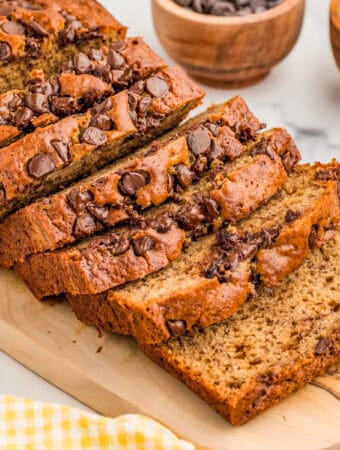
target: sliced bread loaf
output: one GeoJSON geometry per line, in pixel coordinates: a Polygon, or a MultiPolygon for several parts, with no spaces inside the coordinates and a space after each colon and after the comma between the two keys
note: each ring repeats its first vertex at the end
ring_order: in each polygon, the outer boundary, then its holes
{"type": "MultiPolygon", "coordinates": [[[[8,91],[0,95],[0,148],[5,146],[40,127],[44,127],[56,122],[63,117],[83,112],[104,100],[110,95],[131,87],[134,83],[139,82],[134,88],[143,86],[143,80],[160,70],[166,68],[166,63],[153,52],[144,42],[141,38],[129,38],[111,46],[89,51],[87,56],[82,53],[78,54],[62,68],[63,72],[47,79],[41,70],[36,70],[31,74],[31,78],[24,89],[8,91]]],[[[100,120],[104,122],[105,116],[100,116],[100,120]]]]}
{"type": "Polygon", "coordinates": [[[258,296],[249,301],[237,314],[220,324],[203,329],[198,328],[162,344],[155,346],[143,346],[143,351],[154,361],[184,382],[224,417],[234,425],[242,424],[274,405],[324,372],[340,360],[340,233],[337,230],[333,239],[320,249],[316,248],[300,268],[274,289],[261,287],[258,296]]]}
{"type": "Polygon", "coordinates": [[[77,53],[100,47],[105,43],[109,43],[124,39],[127,29],[118,22],[95,0],[79,0],[75,2],[67,0],[32,0],[18,1],[0,0],[0,93],[9,89],[21,89],[29,78],[31,70],[37,68],[42,69],[49,75],[53,74],[64,60],[77,53]]]}
{"type": "MultiPolygon", "coordinates": [[[[208,233],[222,225],[225,220],[235,221],[247,216],[253,211],[266,202],[282,187],[287,178],[287,173],[282,158],[295,162],[299,154],[291,138],[284,130],[275,129],[258,136],[256,140],[250,144],[240,157],[232,162],[220,165],[217,171],[213,170],[183,192],[180,203],[178,199],[144,213],[131,216],[130,222],[134,229],[132,234],[129,228],[113,231],[55,251],[28,256],[25,261],[15,264],[14,269],[24,280],[37,298],[41,298],[64,293],[76,294],[96,294],[129,281],[145,276],[147,272],[129,269],[129,265],[121,264],[132,251],[135,255],[135,259],[141,259],[143,266],[152,257],[154,249],[162,251],[164,255],[168,255],[167,247],[170,240],[165,238],[174,228],[178,231],[177,252],[174,256],[178,257],[183,248],[184,235],[189,240],[208,233]],[[164,235],[164,239],[155,241],[150,234],[146,236],[151,230],[156,230],[164,235]],[[122,242],[122,235],[126,237],[127,245],[116,249],[116,242],[122,242]],[[143,246],[136,244],[135,234],[142,237],[143,246]],[[270,149],[270,156],[265,152],[270,149]]],[[[158,269],[153,264],[154,271],[164,267],[169,261],[159,258],[158,269]]],[[[137,260],[130,260],[130,264],[138,268],[137,260]]]]}
{"type": "Polygon", "coordinates": [[[157,84],[161,83],[163,87],[162,91],[155,90],[152,95],[146,92],[147,82],[139,92],[133,95],[139,100],[133,103],[129,99],[129,91],[125,90],[106,99],[85,114],[69,116],[51,125],[41,128],[0,150],[0,219],[40,196],[57,190],[83,175],[102,167],[109,162],[146,143],[179,123],[191,109],[199,104],[203,96],[203,91],[190,80],[180,68],[170,68],[158,73],[150,78],[157,84]],[[103,113],[107,118],[103,123],[100,118],[103,113]]]}
{"type": "Polygon", "coordinates": [[[217,234],[208,236],[195,242],[175,261],[165,269],[149,276],[142,280],[97,295],[67,296],[78,318],[88,324],[120,333],[135,336],[140,342],[149,344],[160,342],[172,336],[181,334],[196,325],[207,326],[223,320],[233,314],[249,297],[253,297],[261,284],[275,286],[290,273],[298,268],[308,256],[311,249],[332,237],[334,228],[340,219],[335,181],[320,181],[314,178],[322,168],[318,167],[300,166],[290,176],[283,189],[268,204],[237,224],[223,227],[217,234]]]}
{"type": "MultiPolygon", "coordinates": [[[[141,209],[162,204],[169,198],[176,196],[196,180],[202,177],[208,170],[226,162],[236,160],[248,149],[245,144],[253,139],[260,128],[260,123],[249,110],[245,102],[238,96],[223,104],[212,107],[150,145],[95,174],[50,197],[43,198],[9,216],[0,226],[0,265],[10,267],[16,262],[21,261],[28,255],[55,249],[71,243],[82,237],[89,236],[107,227],[126,222],[141,209]],[[85,222],[93,225],[86,227],[80,225],[85,222]]],[[[274,139],[279,143],[279,136],[274,139]]]]}

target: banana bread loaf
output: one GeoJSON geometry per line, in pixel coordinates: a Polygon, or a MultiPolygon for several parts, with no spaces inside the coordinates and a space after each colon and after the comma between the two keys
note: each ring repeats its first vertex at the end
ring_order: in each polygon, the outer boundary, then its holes
{"type": "Polygon", "coordinates": [[[237,314],[220,324],[203,329],[198,328],[183,335],[156,346],[143,346],[144,352],[155,362],[177,377],[212,406],[219,413],[234,425],[243,424],[325,372],[330,367],[340,361],[340,232],[337,231],[334,239],[320,249],[316,247],[311,255],[297,271],[293,273],[274,289],[261,288],[258,296],[247,303],[237,314]]]}
{"type": "Polygon", "coordinates": [[[75,2],[67,0],[0,0],[0,66],[1,70],[0,87],[0,93],[10,89],[22,89],[28,80],[30,71],[36,68],[44,70],[48,76],[52,75],[64,61],[77,53],[98,48],[105,43],[110,43],[124,39],[127,29],[118,22],[95,0],[79,0],[75,2]]]}
{"type": "Polygon", "coordinates": [[[108,97],[85,114],[68,116],[53,124],[36,130],[19,140],[0,150],[0,219],[40,196],[57,190],[83,175],[98,168],[140,146],[178,124],[190,110],[199,104],[204,94],[178,67],[164,70],[149,78],[138,93],[134,92],[135,103],[130,101],[129,91],[125,90],[115,95],[108,97]],[[151,83],[152,89],[146,87],[151,83]]]}
{"type": "Polygon", "coordinates": [[[3,147],[36,129],[56,122],[60,118],[74,114],[83,112],[104,100],[108,96],[127,88],[139,81],[134,88],[143,86],[142,80],[149,77],[157,71],[165,69],[166,65],[144,42],[141,38],[129,38],[124,41],[119,41],[109,47],[89,50],[88,55],[80,52],[62,66],[62,72],[47,79],[41,70],[36,70],[32,72],[30,80],[24,89],[8,91],[0,95],[0,147],[3,147]]]}
{"type": "Polygon", "coordinates": [[[8,268],[28,255],[55,249],[74,242],[81,237],[88,236],[107,227],[125,222],[141,208],[160,205],[172,196],[176,195],[209,170],[224,162],[236,160],[247,148],[245,143],[253,138],[261,125],[240,97],[235,97],[224,104],[212,107],[162,138],[134,154],[52,196],[39,200],[8,217],[0,226],[0,265],[8,268]],[[81,222],[97,219],[93,227],[80,227],[81,222]],[[204,147],[205,155],[200,154],[199,145],[204,147]]]}
{"type": "MultiPolygon", "coordinates": [[[[142,214],[133,215],[130,219],[130,226],[135,227],[134,233],[144,233],[150,229],[159,231],[165,235],[174,228],[181,231],[178,235],[176,258],[183,248],[184,230],[187,242],[220,227],[225,220],[233,222],[247,216],[253,211],[266,202],[282,187],[287,177],[287,170],[291,170],[291,163],[299,158],[299,153],[291,138],[285,130],[275,129],[260,135],[252,142],[238,159],[218,166],[217,173],[214,168],[196,183],[190,186],[183,193],[179,204],[178,199],[142,214]],[[291,162],[286,170],[283,160],[291,162]]],[[[102,292],[126,282],[145,276],[144,270],[138,276],[138,270],[129,269],[124,262],[132,251],[139,257],[148,261],[153,254],[153,249],[162,246],[162,250],[166,255],[168,239],[162,242],[154,241],[151,236],[144,236],[136,245],[135,238],[131,243],[130,228],[119,231],[113,231],[55,251],[30,255],[24,262],[15,264],[14,268],[38,299],[67,292],[74,295],[81,294],[94,294],[102,292]],[[127,243],[121,248],[121,242],[127,243]],[[126,239],[121,238],[122,232],[126,239]]],[[[134,262],[134,268],[139,266],[134,262]]]]}
{"type": "Polygon", "coordinates": [[[135,336],[140,343],[151,344],[163,341],[171,336],[180,335],[197,324],[204,327],[224,320],[240,308],[247,298],[253,297],[260,285],[275,286],[290,273],[298,268],[308,256],[311,249],[333,236],[335,227],[340,220],[336,185],[334,181],[319,181],[313,179],[320,168],[305,166],[301,166],[291,175],[281,192],[266,205],[251,216],[235,225],[223,227],[216,236],[210,235],[193,243],[183,255],[162,271],[152,274],[144,279],[101,294],[76,296],[67,296],[78,318],[85,323],[120,333],[135,336]]]}

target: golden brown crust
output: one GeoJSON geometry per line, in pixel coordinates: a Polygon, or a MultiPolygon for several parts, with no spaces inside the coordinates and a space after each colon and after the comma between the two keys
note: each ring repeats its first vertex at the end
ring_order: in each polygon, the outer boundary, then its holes
{"type": "Polygon", "coordinates": [[[95,293],[105,291],[113,287],[129,281],[141,278],[150,273],[157,271],[166,266],[173,260],[177,258],[181,252],[185,236],[183,231],[173,226],[165,233],[160,233],[151,228],[124,233],[111,233],[94,238],[88,246],[76,248],[66,252],[61,252],[38,254],[31,258],[29,264],[19,264],[14,266],[14,270],[23,278],[30,289],[38,299],[66,292],[73,294],[84,293],[95,293]],[[115,246],[125,239],[129,241],[122,255],[115,255],[115,246]],[[142,242],[146,239],[151,244],[149,249],[136,250],[135,242],[142,242]]]}
{"type": "Polygon", "coordinates": [[[102,294],[73,296],[67,293],[67,298],[79,320],[87,324],[108,330],[116,333],[134,336],[142,344],[152,344],[163,341],[171,337],[167,324],[168,321],[184,320],[186,324],[185,329],[191,329],[194,325],[207,326],[231,315],[242,306],[251,290],[251,285],[249,281],[249,266],[246,262],[241,264],[233,274],[230,282],[222,285],[215,279],[209,279],[202,277],[197,277],[183,289],[178,290],[171,296],[165,294],[147,303],[137,304],[132,296],[118,290],[113,290],[102,294]]]}
{"type": "MultiPolygon", "coordinates": [[[[127,90],[110,97],[111,105],[104,111],[111,124],[109,131],[95,127],[91,122],[96,116],[94,111],[78,116],[69,116],[52,125],[37,130],[1,150],[0,155],[0,183],[3,193],[0,203],[0,216],[4,216],[38,196],[55,190],[76,178],[104,165],[143,143],[150,141],[153,136],[178,123],[188,111],[199,103],[204,93],[190,80],[180,68],[171,68],[158,73],[157,78],[165,80],[168,90],[158,97],[149,95],[149,109],[136,112],[129,102],[129,94],[127,90]],[[61,157],[54,144],[56,141],[67,149],[66,159],[61,157]],[[36,164],[35,158],[43,158],[43,164],[36,164]],[[30,170],[30,163],[34,161],[34,171],[30,170]],[[133,134],[136,139],[129,139],[133,134]]],[[[136,97],[141,100],[145,98],[144,91],[136,97]]]]}
{"type": "Polygon", "coordinates": [[[290,366],[277,372],[271,380],[271,384],[266,383],[264,378],[253,380],[252,385],[245,391],[236,392],[233,398],[224,398],[218,395],[213,385],[206,383],[203,377],[198,376],[188,367],[184,367],[176,360],[171,358],[168,352],[163,353],[161,347],[151,346],[141,346],[145,354],[153,361],[183,382],[233,425],[240,425],[245,423],[267,409],[273,406],[327,371],[327,369],[339,361],[340,347],[340,342],[335,333],[329,336],[324,336],[330,341],[328,351],[322,355],[311,354],[307,355],[304,360],[292,361],[290,366]]]}
{"type": "Polygon", "coordinates": [[[30,83],[22,90],[12,90],[0,95],[0,147],[6,146],[19,137],[35,128],[50,125],[65,115],[83,112],[110,95],[129,87],[137,81],[143,80],[158,71],[166,68],[166,63],[152,51],[148,45],[141,38],[135,37],[126,39],[119,54],[124,62],[124,73],[129,75],[124,77],[124,82],[118,81],[124,74],[118,74],[116,80],[110,78],[110,71],[101,69],[105,68],[110,69],[108,65],[108,46],[100,49],[99,61],[93,59],[94,55],[89,52],[88,62],[92,67],[85,73],[79,73],[71,59],[71,67],[66,67],[67,71],[47,79],[41,70],[32,71],[30,83]],[[32,109],[30,103],[26,101],[26,95],[33,92],[41,92],[45,95],[51,111],[46,113],[32,109]],[[63,101],[72,99],[72,105],[67,104],[67,110],[53,106],[57,100],[63,101]],[[30,115],[26,121],[22,118],[23,111],[30,115]]]}
{"type": "Polygon", "coordinates": [[[2,47],[0,65],[5,69],[6,79],[2,80],[1,89],[22,85],[28,78],[29,73],[32,68],[45,66],[46,69],[53,69],[60,61],[63,51],[74,53],[78,48],[82,49],[89,45],[96,46],[100,43],[109,43],[125,38],[126,28],[115,19],[95,0],[82,0],[76,3],[65,0],[40,0],[18,1],[8,6],[6,0],[1,0],[0,6],[7,7],[7,16],[0,16],[0,40],[2,47]],[[8,77],[7,67],[20,63],[25,67],[27,72],[18,74],[18,79],[8,77]]]}
{"type": "MultiPolygon", "coordinates": [[[[68,189],[30,205],[7,218],[0,226],[0,246],[1,264],[7,267],[11,266],[14,262],[21,261],[27,255],[54,249],[75,241],[75,237],[73,232],[76,220],[80,216],[80,212],[73,210],[68,201],[68,197],[71,191],[90,192],[93,197],[93,204],[98,207],[104,207],[108,205],[115,205],[115,217],[110,217],[110,226],[128,218],[124,209],[125,198],[119,191],[119,182],[125,172],[140,172],[148,174],[148,183],[136,192],[136,197],[132,204],[139,205],[144,209],[150,206],[163,204],[173,194],[168,185],[169,174],[174,173],[175,165],[184,164],[188,166],[192,163],[192,155],[189,149],[186,138],[192,129],[201,123],[224,124],[219,127],[219,135],[215,138],[210,132],[210,137],[212,141],[216,140],[224,150],[228,160],[235,160],[247,149],[240,142],[228,126],[229,122],[234,127],[236,118],[240,128],[245,116],[244,125],[254,132],[258,131],[260,125],[256,118],[248,112],[248,107],[240,98],[236,97],[223,105],[217,106],[189,121],[181,127],[164,138],[141,151],[133,158],[127,158],[126,163],[122,162],[118,165],[78,183],[68,189]],[[21,237],[13,240],[13,234],[21,237]]],[[[276,187],[275,178],[281,176],[280,170],[269,183],[276,187]]]]}
{"type": "Polygon", "coordinates": [[[339,222],[339,199],[337,193],[337,184],[333,181],[328,181],[326,191],[316,204],[310,211],[306,211],[302,216],[283,229],[276,240],[274,248],[262,249],[256,254],[257,266],[257,270],[263,282],[269,286],[274,286],[284,279],[289,273],[297,269],[309,255],[311,249],[318,241],[323,239],[325,235],[325,229],[331,221],[333,225],[339,222]],[[315,231],[314,242],[311,242],[311,233],[315,231]]]}

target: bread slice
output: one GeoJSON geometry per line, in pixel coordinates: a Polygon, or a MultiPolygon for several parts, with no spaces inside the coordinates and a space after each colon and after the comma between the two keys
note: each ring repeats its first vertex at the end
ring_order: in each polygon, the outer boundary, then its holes
{"type": "Polygon", "coordinates": [[[118,40],[124,39],[126,32],[126,27],[122,25],[115,19],[95,0],[81,0],[74,2],[67,0],[44,0],[16,1],[0,0],[0,68],[1,72],[0,85],[0,93],[10,89],[22,89],[29,78],[30,71],[37,68],[42,69],[49,75],[53,74],[64,60],[77,53],[100,47],[105,43],[109,44],[118,40]]]}
{"type": "Polygon", "coordinates": [[[147,94],[145,84],[140,92],[134,94],[137,100],[134,104],[130,102],[128,89],[106,99],[92,110],[84,114],[69,116],[51,125],[37,129],[23,138],[0,150],[0,219],[36,198],[57,190],[83,175],[102,167],[109,162],[144,144],[178,124],[190,110],[199,104],[205,93],[191,81],[180,68],[171,68],[157,73],[156,84],[161,83],[164,88],[159,92],[154,91],[155,95],[147,94]],[[104,112],[109,122],[109,127],[104,126],[97,121],[104,112]]]}
{"type": "Polygon", "coordinates": [[[79,238],[89,236],[108,227],[123,223],[140,210],[153,206],[158,206],[190,185],[195,179],[199,179],[211,168],[216,167],[224,162],[238,159],[246,149],[246,142],[251,141],[261,125],[241,97],[236,97],[221,105],[214,106],[163,137],[159,140],[97,173],[52,196],[43,198],[9,216],[0,226],[0,265],[10,267],[16,262],[22,261],[28,255],[55,249],[74,242],[79,238]],[[207,140],[209,149],[203,148],[209,157],[198,154],[192,143],[197,135],[199,143],[207,140]],[[79,225],[86,219],[93,221],[93,226],[79,230],[79,225]],[[204,161],[203,168],[198,162],[204,161]],[[142,183],[138,185],[140,178],[142,183]]]}
{"type": "Polygon", "coordinates": [[[143,87],[141,80],[144,80],[156,72],[166,68],[166,63],[151,50],[141,38],[133,37],[117,43],[113,46],[89,51],[87,55],[79,53],[61,68],[62,72],[47,79],[41,70],[36,70],[31,74],[31,78],[24,89],[8,91],[0,95],[0,148],[5,146],[40,127],[44,127],[56,122],[63,117],[83,112],[104,100],[108,96],[130,87],[135,83],[139,81],[137,85],[143,87]],[[119,69],[113,69],[118,65],[119,69]]]}
{"type": "Polygon", "coordinates": [[[183,192],[180,204],[177,198],[173,201],[131,218],[132,229],[114,230],[79,243],[59,250],[29,256],[24,262],[15,264],[14,268],[38,299],[68,292],[73,295],[84,294],[97,294],[119,285],[145,276],[147,272],[137,270],[141,261],[143,268],[147,260],[149,273],[165,267],[169,262],[157,253],[158,265],[149,263],[155,249],[165,255],[169,255],[168,246],[170,242],[178,248],[172,259],[177,258],[184,248],[184,236],[188,245],[191,238],[195,239],[220,227],[225,220],[234,221],[246,216],[270,199],[283,185],[287,178],[287,171],[299,157],[298,151],[287,131],[280,129],[275,129],[259,135],[237,160],[218,166],[218,170],[213,169],[196,183],[183,192]],[[172,233],[177,229],[177,239],[176,244],[167,238],[168,233],[172,233]],[[122,235],[126,244],[113,252],[112,245],[122,241],[122,235]],[[151,235],[155,230],[163,235],[163,239],[155,238],[151,235]],[[129,264],[121,263],[129,257],[129,264]],[[290,161],[287,170],[284,161],[290,161]],[[140,236],[144,240],[136,239],[135,235],[140,236]]]}
{"type": "MultiPolygon", "coordinates": [[[[311,248],[322,243],[332,235],[332,230],[340,220],[336,187],[336,181],[321,181],[314,178],[323,167],[300,166],[292,173],[282,190],[266,205],[247,218],[237,224],[224,227],[217,235],[211,235],[192,243],[183,255],[162,271],[152,274],[142,280],[97,295],[67,296],[77,317],[87,324],[136,337],[139,342],[149,344],[161,342],[172,336],[181,334],[197,325],[205,327],[223,320],[235,313],[247,299],[253,297],[260,285],[274,286],[299,267],[308,256],[311,248]]],[[[340,167],[334,163],[333,168],[340,167]]]]}
{"type": "Polygon", "coordinates": [[[189,332],[184,335],[155,346],[142,346],[143,350],[152,360],[184,382],[225,418],[236,426],[242,424],[274,405],[324,372],[340,360],[340,234],[338,230],[322,249],[316,247],[311,255],[297,271],[293,273],[274,289],[261,287],[258,296],[250,301],[235,315],[222,323],[204,329],[198,328],[189,332]]]}

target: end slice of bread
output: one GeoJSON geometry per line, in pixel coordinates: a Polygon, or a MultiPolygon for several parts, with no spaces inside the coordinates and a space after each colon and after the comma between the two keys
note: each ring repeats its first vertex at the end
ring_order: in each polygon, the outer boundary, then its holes
{"type": "Polygon", "coordinates": [[[316,248],[302,266],[275,288],[261,288],[258,296],[247,303],[237,314],[220,324],[203,329],[196,329],[160,345],[142,347],[143,351],[155,362],[185,383],[195,392],[210,404],[213,408],[234,425],[242,424],[274,405],[324,372],[340,360],[340,233],[337,230],[333,239],[320,249],[316,248]]]}

